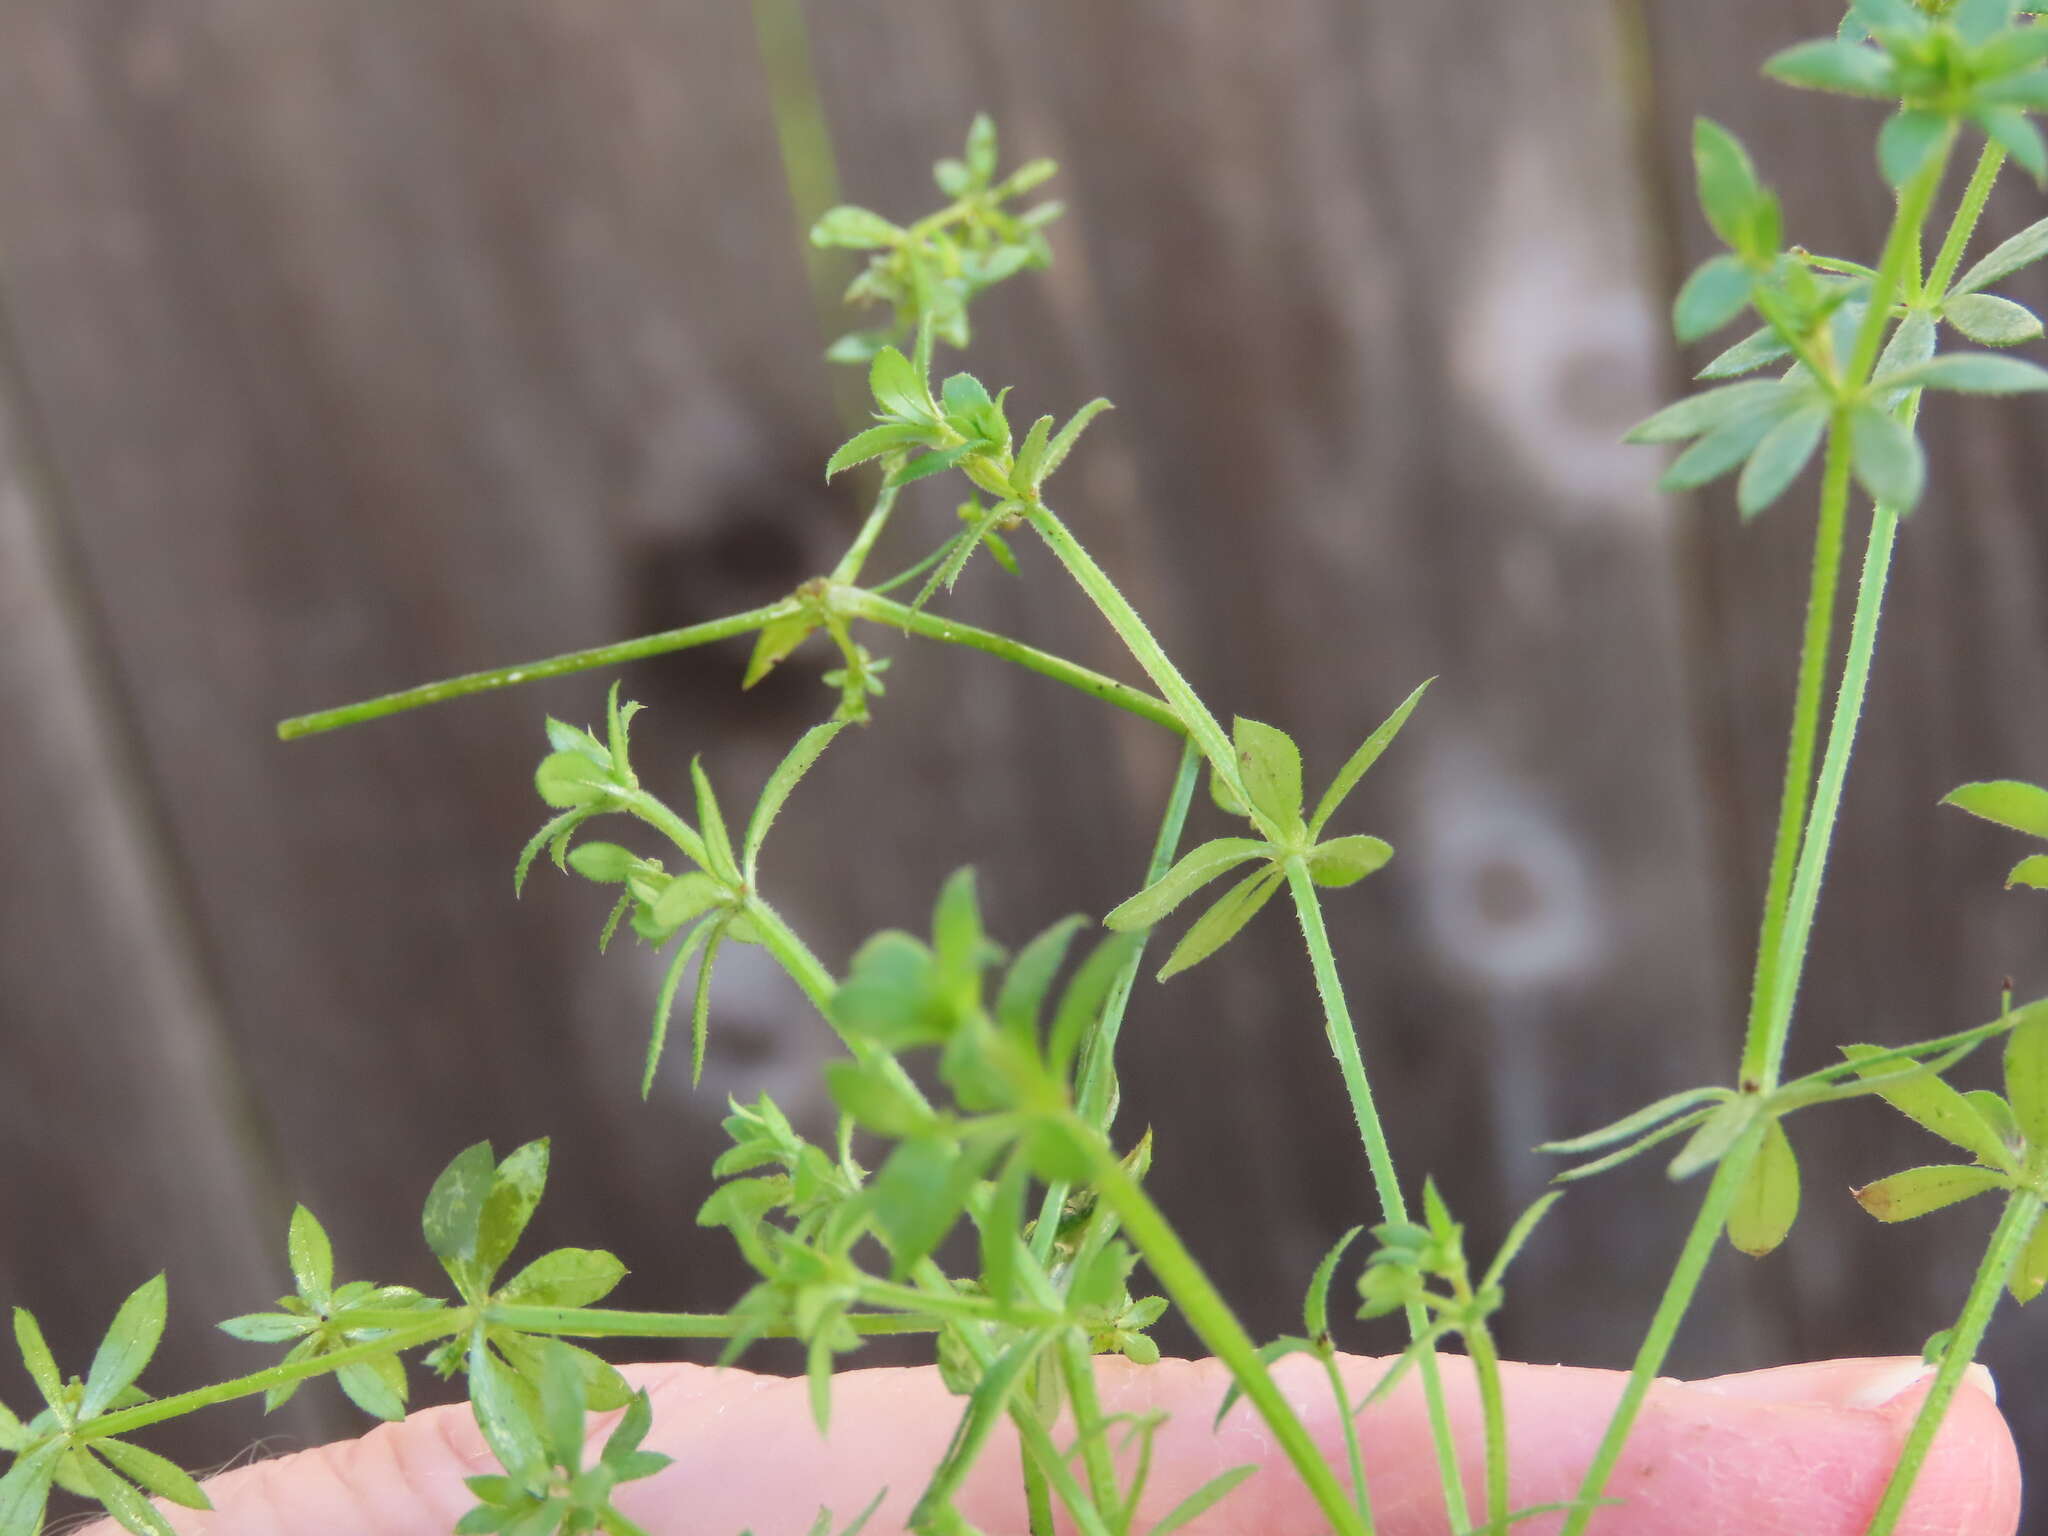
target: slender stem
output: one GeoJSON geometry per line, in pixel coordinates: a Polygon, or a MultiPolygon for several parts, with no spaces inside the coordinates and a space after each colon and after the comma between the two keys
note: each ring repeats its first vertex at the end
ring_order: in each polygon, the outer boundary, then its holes
{"type": "Polygon", "coordinates": [[[1120,1504],[1118,1479],[1103,1423],[1103,1415],[1094,1377],[1093,1365],[1084,1335],[1070,1328],[1056,1344],[1059,1364],[1073,1414],[1073,1421],[1091,1494],[1098,1510],[1115,1511],[1120,1504]]]}
{"type": "Polygon", "coordinates": [[[1234,750],[1219,724],[1167,656],[1136,611],[1051,509],[1040,504],[1031,508],[1026,516],[1050,549],[1103,614],[1225,782],[1235,785],[1239,779],[1234,750]]]}
{"type": "Polygon", "coordinates": [[[1559,1536],[1582,1536],[1599,1503],[1647,1394],[1660,1371],[1723,1230],[1731,1206],[1761,1142],[1763,1132],[1759,1126],[1745,1133],[1720,1162],[1633,1364],[1624,1389],[1598,1449],[1581,1482],[1576,1504],[1559,1536]]]}
{"type": "Polygon", "coordinates": [[[1795,691],[1794,710],[1753,979],[1750,1012],[1740,1070],[1744,1085],[1762,1084],[1768,1058],[1763,1020],[1776,987],[1776,967],[1813,770],[1827,660],[1843,554],[1851,465],[1849,435],[1831,429],[1827,445],[1807,607],[1795,691]]]}
{"type": "Polygon", "coordinates": [[[769,605],[704,623],[656,633],[625,642],[567,653],[540,660],[467,674],[340,707],[287,719],[277,726],[279,738],[289,740],[371,720],[460,697],[691,648],[741,635],[801,612],[802,603],[793,596],[769,605]]]}
{"type": "Polygon", "coordinates": [[[886,471],[893,469],[898,462],[896,456],[891,456],[884,461],[885,472],[884,485],[855,539],[842,556],[829,578],[833,584],[853,585],[894,509],[900,486],[888,482],[886,471]]]}
{"type": "Polygon", "coordinates": [[[1361,1523],[1369,1536],[1376,1532],[1357,1428],[1356,1418],[1347,1387],[1337,1367],[1333,1349],[1321,1353],[1325,1372],[1337,1404],[1339,1417],[1343,1427],[1348,1470],[1351,1478],[1355,1503],[1361,1523]]]}
{"type": "Polygon", "coordinates": [[[2006,1207],[1989,1243],[1929,1391],[1902,1446],[1899,1459],[1867,1530],[1867,1536],[1891,1536],[1962,1378],[1978,1350],[2009,1273],[2031,1237],[2044,1207],[2041,1195],[2028,1190],[2015,1190],[2008,1198],[2006,1207]]]}
{"type": "Polygon", "coordinates": [[[1092,670],[1006,636],[917,609],[857,588],[834,588],[829,602],[844,615],[887,625],[931,639],[977,649],[1043,675],[1178,733],[1185,733],[1179,716],[1161,700],[1092,670]]]}
{"type": "MultiPolygon", "coordinates": [[[[1076,1107],[1082,1119],[1107,1134],[1113,1113],[1114,1053],[1126,1009],[1143,959],[1144,941],[1142,937],[1113,985],[1098,1024],[1083,1045],[1076,1107]]],[[[1181,761],[1149,860],[1144,885],[1155,883],[1172,865],[1181,837],[1202,758],[1190,738],[1184,746],[1181,761]]],[[[1041,1265],[1049,1263],[1070,1186],[1067,1181],[1052,1181],[1045,1191],[1030,1247],[1041,1265]]]]}
{"type": "Polygon", "coordinates": [[[2006,157],[2006,151],[1994,140],[1987,140],[1934,264],[1926,279],[1922,294],[1945,297],[2006,157]]]}
{"type": "MultiPolygon", "coordinates": [[[[1823,874],[1838,818],[1839,806],[1866,694],[1880,615],[1894,547],[1898,518],[1891,508],[1879,505],[1874,512],[1853,619],[1848,653],[1806,834],[1801,843],[1797,874],[1782,931],[1780,955],[1772,970],[1773,991],[1764,1015],[1762,1083],[1767,1091],[1777,1087],[1799,981],[1807,954],[1823,874]]],[[[1836,427],[1836,436],[1847,438],[1845,427],[1836,427]]]]}
{"type": "Polygon", "coordinates": [[[381,1338],[160,1399],[86,1421],[75,1431],[80,1438],[90,1439],[127,1433],[191,1412],[331,1372],[348,1365],[392,1355],[431,1340],[457,1333],[473,1324],[473,1316],[465,1309],[440,1312],[406,1330],[396,1330],[381,1338]]]}
{"type": "Polygon", "coordinates": [[[838,986],[828,970],[795,933],[757,892],[747,898],[746,909],[762,937],[763,944],[797,983],[821,1015],[831,1022],[831,1003],[838,986]]]}
{"type": "MultiPolygon", "coordinates": [[[[744,1330],[769,1338],[796,1336],[793,1326],[770,1327],[765,1330],[725,1314],[692,1314],[498,1304],[488,1308],[487,1320],[522,1333],[589,1338],[729,1338],[744,1330]]],[[[948,1325],[937,1317],[919,1314],[853,1314],[844,1315],[844,1322],[863,1336],[931,1334],[948,1325]]]]}
{"type": "Polygon", "coordinates": [[[1155,1276],[1208,1349],[1229,1369],[1244,1394],[1260,1414],[1337,1536],[1367,1536],[1367,1530],[1327,1461],[1272,1378],[1252,1339],[1158,1208],[1095,1131],[1072,1120],[1070,1127],[1073,1140],[1087,1151],[1099,1197],[1112,1208],[1155,1276]]]}
{"type": "MultiPolygon", "coordinates": [[[[1850,488],[1851,444],[1839,413],[1829,430],[1817,526],[1813,568],[1778,824],[1768,880],[1740,1071],[1745,1087],[1773,1087],[1784,1034],[1772,1023],[1778,999],[1797,992],[1798,977],[1782,973],[1788,947],[1785,928],[1813,772],[1829,636],[1832,632],[1850,488]]],[[[1946,168],[1954,134],[1902,191],[1848,366],[1839,384],[1846,395],[1861,389],[1873,370],[1897,294],[1916,276],[1920,234],[1946,168]]],[[[1804,960],[1804,938],[1791,947],[1804,960]]]]}
{"type": "MultiPolygon", "coordinates": [[[[1286,862],[1287,878],[1310,958],[1324,1013],[1327,1038],[1338,1062],[1385,1221],[1404,1221],[1407,1214],[1392,1156],[1364,1068],[1355,1028],[1336,968],[1315,889],[1302,856],[1292,856],[1286,862]]],[[[1450,1527],[1459,1531],[1467,1525],[1469,1516],[1435,1353],[1427,1350],[1419,1361],[1450,1527]]],[[[1419,1304],[1411,1303],[1406,1312],[1412,1338],[1419,1335],[1428,1322],[1419,1304]]]]}
{"type": "Polygon", "coordinates": [[[1462,1331],[1473,1368],[1483,1412],[1488,1536],[1507,1536],[1509,1507],[1509,1471],[1506,1416],[1498,1353],[1489,1330],[1482,1321],[1474,1321],[1462,1331]]]}

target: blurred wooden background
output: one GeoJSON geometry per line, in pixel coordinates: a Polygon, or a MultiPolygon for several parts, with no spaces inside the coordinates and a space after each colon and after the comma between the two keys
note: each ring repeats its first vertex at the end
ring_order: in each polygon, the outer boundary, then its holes
{"type": "MultiPolygon", "coordinates": [[[[75,1367],[123,1292],[167,1265],[175,1325],[147,1384],[165,1392],[261,1363],[206,1324],[277,1295],[291,1199],[327,1220],[347,1274],[432,1284],[415,1217],[431,1175],[467,1141],[557,1138],[539,1240],[612,1246],[635,1268],[625,1304],[717,1308],[744,1282],[725,1239],[692,1227],[726,1094],[770,1093],[815,1124],[827,1038],[757,951],[728,951],[703,1090],[672,1059],[648,1107],[636,1095],[655,961],[594,951],[604,897],[545,868],[515,906],[511,857],[543,813],[529,788],[542,711],[594,718],[605,675],[490,697],[285,747],[277,718],[420,680],[668,627],[780,595],[830,564],[860,509],[819,472],[839,433],[752,12],[734,0],[7,0],[0,13],[0,835],[0,1300],[36,1308],[75,1367]]],[[[1058,157],[1057,267],[986,300],[968,367],[1016,390],[1021,417],[1116,399],[1061,480],[1063,509],[1215,704],[1297,730],[1317,779],[1423,675],[1442,678],[1349,813],[1401,854],[1331,912],[1403,1168],[1438,1175],[1483,1252],[1550,1171],[1528,1147],[1729,1070],[1775,797],[1811,518],[1807,493],[1742,531],[1725,492],[1674,503],[1619,432],[1682,386],[1663,305],[1708,238],[1691,202],[1687,125],[1707,111],[1750,138],[1803,243],[1867,256],[1886,215],[1864,107],[1765,87],[1755,65],[1837,18],[1829,0],[1550,0],[876,3],[808,7],[814,67],[848,198],[906,217],[933,205],[925,170],[986,107],[1015,159],[1058,157]]],[[[1934,804],[1965,778],[2048,775],[2040,406],[1934,403],[1935,491],[1909,528],[1802,1012],[1796,1062],[1989,1018],[2005,974],[2042,989],[2040,902],[1998,890],[2013,841],[1934,804]]],[[[835,747],[777,832],[764,878],[830,964],[876,927],[920,923],[945,872],[974,862],[999,932],[1014,938],[1133,889],[1174,754],[1158,734],[983,658],[870,634],[896,664],[874,728],[835,747]]],[[[1127,1038],[1125,1128],[1158,1128],[1157,1190],[1260,1331],[1281,1330],[1320,1249],[1373,1207],[1291,925],[1276,907],[1224,960],[1138,1002],[1127,1038]]],[[[1954,1315],[1989,1206],[1879,1230],[1839,1191],[1932,1153],[1930,1141],[1867,1104],[1798,1124],[1809,1210],[1789,1247],[1760,1264],[1722,1256],[1674,1365],[1698,1373],[1836,1353],[1911,1352],[1954,1315]]],[[[1695,1202],[1646,1163],[1568,1198],[1518,1269],[1504,1343],[1528,1359],[1623,1363],[1695,1202]]],[[[736,689],[744,645],[630,668],[649,767],[679,785],[696,750],[737,796],[832,702],[810,650],[750,696],[736,689]]],[[[1126,676],[1112,638],[1045,558],[1028,550],[1023,582],[978,564],[954,610],[1126,676]]],[[[160,1438],[197,1461],[355,1428],[337,1393],[316,1388],[278,1417],[225,1409],[160,1438]]],[[[2003,1318],[1992,1350],[2023,1445],[2048,1445],[2048,1347],[2037,1319],[2003,1318]]],[[[941,536],[951,504],[928,497],[893,548],[914,557],[941,536]]],[[[2041,215],[2039,194],[2015,187],[1995,203],[1988,239],[2041,215]]]]}

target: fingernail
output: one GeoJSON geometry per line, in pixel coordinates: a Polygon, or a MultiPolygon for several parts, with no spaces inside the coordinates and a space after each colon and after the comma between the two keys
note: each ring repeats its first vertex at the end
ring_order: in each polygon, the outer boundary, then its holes
{"type": "MultiPolygon", "coordinates": [[[[1875,1409],[1887,1406],[1934,1376],[1936,1368],[1921,1362],[1905,1361],[1874,1374],[1843,1400],[1843,1406],[1862,1409],[1875,1409]]],[[[1982,1363],[1973,1363],[1964,1371],[1963,1382],[1981,1392],[1995,1405],[1998,1399],[1996,1382],[1989,1370],[1982,1363]]]]}

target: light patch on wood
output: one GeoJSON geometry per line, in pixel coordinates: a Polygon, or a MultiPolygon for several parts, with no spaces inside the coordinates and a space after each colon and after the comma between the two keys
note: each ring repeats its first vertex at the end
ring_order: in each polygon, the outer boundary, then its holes
{"type": "Polygon", "coordinates": [[[1597,226],[1574,202],[1570,181],[1542,160],[1540,147],[1524,142],[1507,149],[1496,177],[1485,236],[1473,245],[1451,341],[1453,375],[1463,396],[1483,413],[1549,496],[1538,503],[1573,521],[1594,516],[1647,520],[1661,504],[1653,486],[1659,467],[1656,457],[1619,441],[1626,430],[1655,406],[1659,327],[1629,263],[1597,235],[1597,226]]]}

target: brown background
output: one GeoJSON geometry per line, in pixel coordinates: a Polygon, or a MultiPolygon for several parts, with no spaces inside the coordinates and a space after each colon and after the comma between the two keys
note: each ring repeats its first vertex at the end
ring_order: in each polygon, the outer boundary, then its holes
{"type": "MultiPolygon", "coordinates": [[[[166,1391],[259,1363],[205,1324],[275,1296],[291,1199],[326,1218],[347,1273],[431,1284],[413,1214],[433,1172],[468,1140],[556,1137],[556,1175],[536,1236],[616,1248],[634,1268],[630,1305],[720,1307],[743,1281],[724,1240],[692,1228],[726,1095],[768,1093],[815,1124],[827,1038],[757,951],[728,951],[704,1089],[670,1066],[646,1108],[635,1090],[656,961],[593,951],[604,898],[545,869],[515,906],[510,858],[542,813],[529,788],[542,712],[595,717],[601,674],[283,747],[277,717],[442,674],[618,638],[775,597],[830,565],[860,508],[818,474],[839,430],[749,9],[692,0],[6,0],[0,7],[0,821],[0,1299],[38,1309],[75,1367],[122,1293],[166,1265],[175,1326],[148,1384],[166,1391]]],[[[1803,243],[1867,256],[1886,215],[1864,107],[1766,88],[1754,68],[1768,50],[1833,25],[1833,5],[1322,0],[841,4],[810,7],[814,63],[848,196],[903,217],[932,205],[923,170],[984,106],[1005,126],[1006,156],[1060,159],[1058,267],[986,301],[970,367],[1016,389],[1021,417],[1116,399],[1060,481],[1063,509],[1213,702],[1296,730],[1317,779],[1423,675],[1442,681],[1347,814],[1402,851],[1331,914],[1403,1169],[1440,1178],[1483,1252],[1548,1174],[1529,1146],[1729,1070],[1776,788],[1811,516],[1808,491],[1741,531],[1725,491],[1674,503],[1618,433],[1682,385],[1664,299],[1709,241],[1690,201],[1687,124],[1706,110],[1752,139],[1803,243]]],[[[2039,991],[2041,907],[1997,888],[2014,840],[1934,805],[1964,778],[2048,774],[2039,405],[1934,404],[1935,492],[1909,528],[1793,1051],[1812,1065],[1845,1039],[1905,1040],[1989,1018],[2005,973],[2039,991]]],[[[835,968],[869,930],[920,921],[944,872],[974,862],[1000,935],[1109,905],[1133,888],[1174,753],[1160,735],[983,658],[871,634],[896,664],[875,728],[837,746],[787,815],[765,865],[770,893],[835,968]]],[[[1128,1037],[1126,1128],[1158,1127],[1157,1190],[1258,1330],[1280,1330],[1319,1250],[1372,1206],[1295,937],[1278,908],[1204,973],[1140,996],[1128,1037]]],[[[1839,1192],[1937,1149],[1868,1104],[1796,1124],[1810,1210],[1790,1246],[1762,1264],[1721,1258],[1674,1366],[1702,1372],[1840,1352],[1910,1352],[1954,1315],[1990,1205],[1883,1231],[1839,1192]]],[[[1518,1269],[1505,1343],[1529,1359],[1624,1362],[1696,1197],[1641,1165],[1568,1199],[1518,1269]]],[[[830,699],[810,650],[751,696],[735,689],[743,646],[633,667],[647,768],[673,787],[697,750],[738,800],[830,699]]],[[[954,611],[1128,676],[1111,637],[1041,553],[1018,582],[978,564],[954,611]]],[[[282,1416],[223,1409],[157,1442],[199,1462],[351,1428],[337,1393],[317,1388],[282,1416]]],[[[1992,1349],[2023,1446],[2048,1444],[2048,1349],[2036,1318],[2003,1317],[1992,1349]]],[[[939,497],[918,502],[892,552],[914,558],[949,520],[939,497]]],[[[2040,195],[2015,186],[1993,205],[1992,237],[2040,216],[2040,195]]]]}

